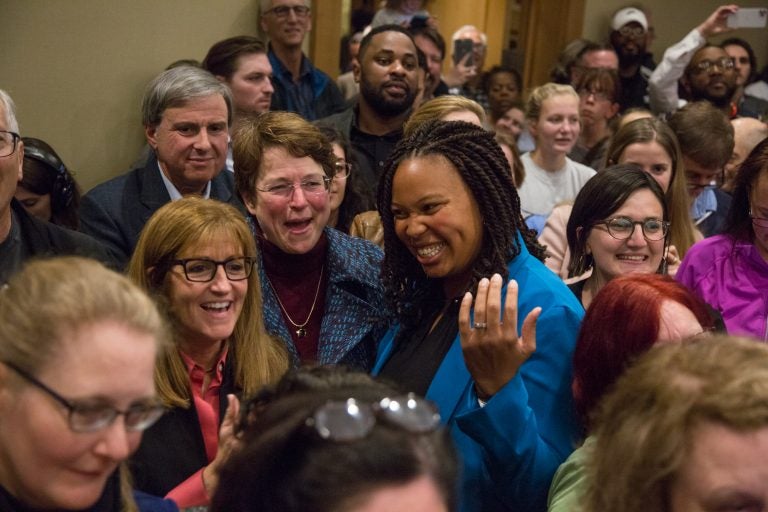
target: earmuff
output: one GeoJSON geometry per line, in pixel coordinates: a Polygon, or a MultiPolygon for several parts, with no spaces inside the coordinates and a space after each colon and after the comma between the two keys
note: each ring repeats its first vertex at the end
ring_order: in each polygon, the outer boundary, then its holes
{"type": "Polygon", "coordinates": [[[64,164],[54,153],[44,150],[35,143],[37,139],[29,138],[21,138],[25,145],[24,150],[24,158],[29,158],[42,163],[47,166],[55,172],[55,180],[52,189],[51,196],[53,201],[60,202],[60,207],[64,208],[69,206],[74,198],[75,186],[74,180],[64,164]]]}

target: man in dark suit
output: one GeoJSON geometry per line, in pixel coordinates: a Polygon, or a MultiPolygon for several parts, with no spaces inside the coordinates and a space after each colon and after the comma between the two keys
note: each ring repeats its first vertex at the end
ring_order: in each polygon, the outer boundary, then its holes
{"type": "Polygon", "coordinates": [[[229,88],[204,69],[184,66],[167,70],[151,81],[145,92],[142,109],[144,129],[147,140],[154,153],[144,165],[99,185],[84,196],[80,207],[81,229],[106,245],[123,267],[129,260],[144,224],[153,213],[164,204],[188,194],[194,194],[230,203],[244,211],[243,206],[233,193],[232,173],[224,172],[232,113],[232,100],[229,88]]]}
{"type": "Polygon", "coordinates": [[[24,154],[24,144],[19,134],[19,129],[13,101],[7,93],[0,89],[0,284],[4,284],[27,260],[34,257],[64,255],[77,255],[94,258],[110,266],[115,265],[106,249],[90,237],[38,219],[27,213],[23,206],[14,199],[18,181],[22,178],[24,154]]]}

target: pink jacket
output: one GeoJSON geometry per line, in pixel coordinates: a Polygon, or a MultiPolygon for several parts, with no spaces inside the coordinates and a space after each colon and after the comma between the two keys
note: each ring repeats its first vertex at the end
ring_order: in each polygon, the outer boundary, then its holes
{"type": "Polygon", "coordinates": [[[760,254],[753,243],[738,241],[727,235],[717,235],[700,241],[690,248],[681,264],[676,276],[677,280],[685,285],[703,300],[721,313],[729,334],[749,336],[764,341],[768,341],[768,263],[760,254]]]}

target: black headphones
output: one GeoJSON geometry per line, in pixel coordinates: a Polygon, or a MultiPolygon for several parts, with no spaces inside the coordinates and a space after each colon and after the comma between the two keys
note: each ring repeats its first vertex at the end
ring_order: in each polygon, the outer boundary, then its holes
{"type": "Polygon", "coordinates": [[[74,180],[67,168],[57,155],[52,151],[47,151],[42,147],[43,141],[30,137],[23,137],[22,140],[24,144],[24,158],[30,158],[40,162],[47,166],[55,172],[55,179],[51,193],[52,201],[61,201],[60,207],[64,208],[69,206],[74,198],[75,186],[74,180]]]}

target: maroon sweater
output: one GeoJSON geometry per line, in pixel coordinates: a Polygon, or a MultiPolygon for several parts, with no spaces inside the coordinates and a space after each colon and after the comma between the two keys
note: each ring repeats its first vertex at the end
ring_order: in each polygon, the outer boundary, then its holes
{"type": "Polygon", "coordinates": [[[320,330],[324,313],[329,270],[324,268],[327,252],[327,238],[324,232],[315,247],[306,254],[287,254],[270,242],[262,238],[260,242],[263,257],[264,269],[273,290],[282,306],[281,311],[285,323],[303,363],[317,362],[320,330]],[[306,322],[302,329],[293,324],[303,325],[306,322]],[[318,284],[321,278],[322,269],[322,282],[318,284]]]}

